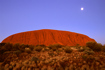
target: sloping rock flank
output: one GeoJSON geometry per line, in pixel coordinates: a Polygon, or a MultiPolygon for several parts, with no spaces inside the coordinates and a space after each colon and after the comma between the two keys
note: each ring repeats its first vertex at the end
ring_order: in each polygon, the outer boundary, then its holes
{"type": "Polygon", "coordinates": [[[29,31],[15,34],[12,35],[3,40],[2,43],[8,43],[8,42],[13,44],[17,43],[24,44],[35,45],[39,45],[43,44],[47,46],[51,44],[59,44],[67,46],[76,46],[74,45],[78,44],[82,46],[83,46],[87,43],[86,42],[90,41],[94,41],[96,40],[92,39],[85,35],[77,33],[67,31],[53,30],[46,29],[42,29],[42,30],[29,31]]]}

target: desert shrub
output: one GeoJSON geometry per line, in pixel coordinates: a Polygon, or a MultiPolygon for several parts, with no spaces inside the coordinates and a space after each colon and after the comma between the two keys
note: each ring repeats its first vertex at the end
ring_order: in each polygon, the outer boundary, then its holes
{"type": "Polygon", "coordinates": [[[52,48],[56,46],[52,45],[49,45],[48,48],[52,49],[52,48]]]}
{"type": "Polygon", "coordinates": [[[24,49],[28,47],[29,46],[22,44],[18,47],[21,52],[24,52],[26,50],[24,49]]]}
{"type": "Polygon", "coordinates": [[[92,49],[88,47],[83,47],[84,51],[85,50],[91,51],[92,49]]]}
{"type": "Polygon", "coordinates": [[[35,46],[31,45],[29,45],[29,47],[32,51],[33,50],[35,46]]]}
{"type": "Polygon", "coordinates": [[[74,46],[74,48],[79,49],[82,47],[80,46],[74,46]]]}
{"type": "Polygon", "coordinates": [[[19,48],[20,44],[18,43],[17,43],[13,45],[12,50],[14,51],[19,50],[19,48]]]}
{"type": "Polygon", "coordinates": [[[13,45],[9,43],[6,43],[5,45],[0,48],[0,54],[2,54],[7,51],[11,51],[12,49],[12,47],[13,45]]]}
{"type": "Polygon", "coordinates": [[[50,48],[54,51],[56,51],[58,49],[55,47],[50,48]]]}
{"type": "Polygon", "coordinates": [[[85,50],[84,47],[79,47],[78,50],[79,52],[83,52],[85,50]]]}
{"type": "Polygon", "coordinates": [[[35,46],[33,45],[27,45],[29,44],[25,45],[23,43],[21,47],[22,49],[27,48],[31,48],[29,49],[33,50],[35,46]]]}
{"type": "Polygon", "coordinates": [[[103,46],[102,47],[102,51],[105,52],[105,45],[103,46]]]}
{"type": "Polygon", "coordinates": [[[71,53],[73,50],[70,48],[66,48],[63,50],[67,53],[71,53]]]}
{"type": "Polygon", "coordinates": [[[30,48],[32,51],[34,48],[34,46],[32,45],[27,45],[21,44],[21,45],[18,43],[17,43],[13,45],[13,50],[19,50],[23,52],[25,51],[25,48],[30,48]]]}
{"type": "Polygon", "coordinates": [[[59,44],[55,44],[47,46],[50,48],[54,47],[58,48],[62,48],[63,46],[59,44]]]}
{"type": "Polygon", "coordinates": [[[49,51],[51,49],[47,47],[42,49],[44,49],[44,51],[49,51]]]}
{"type": "Polygon", "coordinates": [[[7,51],[9,50],[4,46],[0,49],[0,54],[2,54],[7,51]]]}
{"type": "Polygon", "coordinates": [[[83,59],[87,59],[89,57],[87,55],[83,55],[82,57],[83,59]]]}
{"type": "Polygon", "coordinates": [[[83,52],[89,55],[92,54],[94,54],[94,51],[88,47],[80,47],[82,48],[78,49],[79,52],[83,52]]]}
{"type": "Polygon", "coordinates": [[[62,48],[64,46],[59,44],[54,44],[54,46],[56,46],[58,48],[62,48]]]}
{"type": "Polygon", "coordinates": [[[77,46],[71,46],[77,49],[79,49],[81,46],[78,44],[75,45],[77,46]]]}
{"type": "Polygon", "coordinates": [[[90,55],[83,55],[82,58],[88,62],[89,60],[90,62],[95,60],[95,57],[90,55]]]}
{"type": "Polygon", "coordinates": [[[60,61],[59,63],[61,66],[62,68],[63,66],[63,70],[65,70],[65,68],[68,64],[64,61],[60,61]]]}
{"type": "Polygon", "coordinates": [[[89,51],[90,50],[86,50],[83,52],[89,55],[94,54],[94,51],[93,50],[89,51]]]}
{"type": "Polygon", "coordinates": [[[91,54],[94,54],[94,51],[88,47],[82,47],[82,50],[80,50],[89,55],[91,54]]]}
{"type": "Polygon", "coordinates": [[[21,51],[19,50],[17,50],[13,52],[14,55],[15,53],[18,57],[20,53],[21,55],[21,51]]]}
{"type": "Polygon", "coordinates": [[[13,45],[11,43],[7,43],[3,46],[9,51],[11,51],[13,45]]]}
{"type": "MultiPolygon", "coordinates": [[[[2,62],[6,59],[4,57],[5,55],[4,54],[0,54],[0,62],[2,62]]],[[[7,57],[7,56],[6,55],[6,57],[7,57]]]]}
{"type": "Polygon", "coordinates": [[[93,50],[98,52],[102,50],[102,45],[99,43],[97,43],[93,49],[93,50]]]}
{"type": "Polygon", "coordinates": [[[0,43],[0,48],[6,44],[7,43],[0,43]]]}
{"type": "Polygon", "coordinates": [[[92,42],[90,41],[86,43],[86,47],[93,48],[96,44],[96,42],[92,42]]]}
{"type": "Polygon", "coordinates": [[[53,45],[49,45],[48,48],[54,50],[52,51],[56,51],[57,48],[53,45]]]}
{"type": "Polygon", "coordinates": [[[63,46],[59,44],[55,44],[47,46],[54,51],[55,51],[59,48],[62,48],[63,46]]]}
{"type": "Polygon", "coordinates": [[[61,48],[57,48],[59,49],[55,51],[57,52],[61,52],[65,49],[61,48]]]}
{"type": "Polygon", "coordinates": [[[34,57],[34,55],[31,59],[32,62],[33,60],[36,64],[39,59],[38,57],[34,57]]]}
{"type": "Polygon", "coordinates": [[[25,52],[30,53],[31,53],[31,49],[29,48],[25,48],[25,52]]]}
{"type": "Polygon", "coordinates": [[[37,46],[35,47],[40,46],[44,48],[47,46],[43,44],[40,45],[35,45],[37,46]]]}
{"type": "Polygon", "coordinates": [[[93,51],[97,51],[98,52],[102,50],[102,45],[100,43],[92,42],[87,42],[86,45],[86,47],[88,47],[92,49],[93,51]]]}
{"type": "Polygon", "coordinates": [[[37,50],[39,53],[42,49],[42,47],[40,46],[38,46],[34,48],[36,52],[37,50]]]}
{"type": "Polygon", "coordinates": [[[23,44],[21,45],[25,45],[22,47],[27,48],[29,48],[30,45],[26,44],[28,45],[23,44]]]}
{"type": "Polygon", "coordinates": [[[85,60],[90,61],[91,61],[91,62],[95,60],[95,57],[91,56],[90,56],[85,60]]]}
{"type": "Polygon", "coordinates": [[[84,51],[84,49],[80,49],[77,51],[82,52],[84,51]]]}
{"type": "Polygon", "coordinates": [[[54,54],[54,52],[49,52],[49,54],[48,52],[49,56],[53,56],[54,54]]]}

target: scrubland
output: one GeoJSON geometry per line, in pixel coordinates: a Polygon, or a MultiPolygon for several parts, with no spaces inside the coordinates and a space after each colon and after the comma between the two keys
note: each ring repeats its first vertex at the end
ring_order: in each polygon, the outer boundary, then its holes
{"type": "Polygon", "coordinates": [[[29,45],[20,44],[16,43],[18,44],[4,43],[0,43],[0,70],[105,70],[105,45],[102,45],[98,43],[94,42],[88,42],[87,41],[86,46],[79,46],[79,44],[78,44],[75,46],[65,46],[58,44],[51,45],[47,46],[43,45],[35,45],[37,46],[29,45]]]}

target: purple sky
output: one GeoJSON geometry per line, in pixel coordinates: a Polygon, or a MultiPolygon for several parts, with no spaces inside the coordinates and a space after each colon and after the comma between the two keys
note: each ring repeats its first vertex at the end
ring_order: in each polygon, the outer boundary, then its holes
{"type": "Polygon", "coordinates": [[[13,34],[21,32],[34,30],[45,29],[66,30],[65,31],[77,32],[78,33],[84,34],[94,39],[99,43],[105,44],[105,0],[0,0],[0,42],[7,37],[13,34]],[[81,10],[81,7],[85,8],[83,9],[85,10],[81,10]]]}

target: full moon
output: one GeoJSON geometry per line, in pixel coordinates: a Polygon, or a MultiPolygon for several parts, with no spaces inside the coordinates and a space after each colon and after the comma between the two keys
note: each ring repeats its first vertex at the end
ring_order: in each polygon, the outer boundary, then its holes
{"type": "Polygon", "coordinates": [[[81,10],[84,10],[84,8],[81,8],[81,10]]]}

